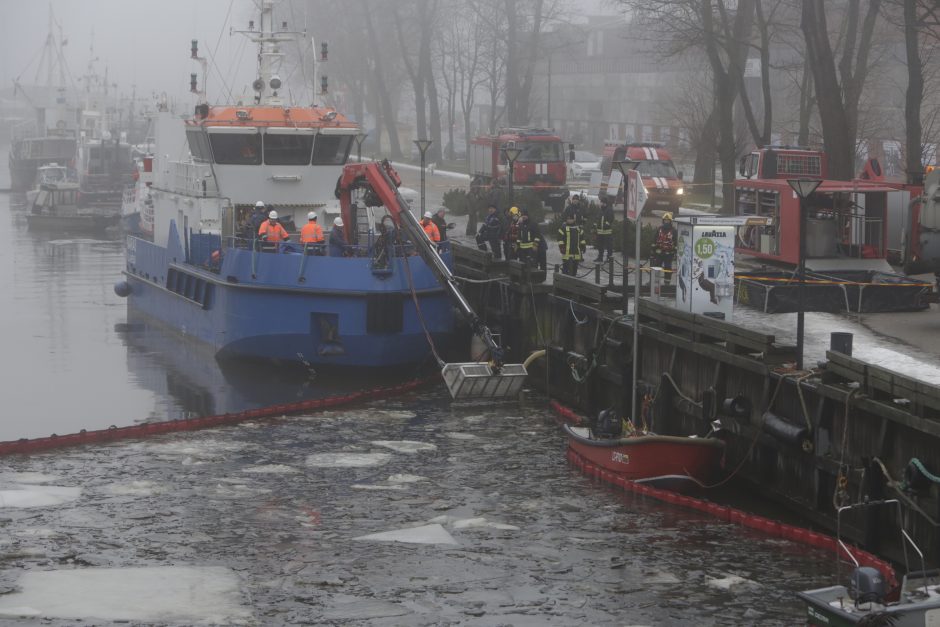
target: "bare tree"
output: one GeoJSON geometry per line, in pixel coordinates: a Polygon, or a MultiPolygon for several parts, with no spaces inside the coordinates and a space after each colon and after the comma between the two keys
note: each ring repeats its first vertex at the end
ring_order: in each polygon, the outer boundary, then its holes
{"type": "Polygon", "coordinates": [[[845,4],[844,25],[844,36],[837,74],[836,54],[831,44],[825,7],[823,0],[802,0],[801,28],[804,34],[808,62],[813,74],[825,149],[828,154],[830,177],[848,181],[854,176],[859,104],[869,69],[869,62],[873,33],[881,6],[881,0],[867,0],[866,15],[862,16],[861,0],[847,0],[845,4]]]}
{"type": "Polygon", "coordinates": [[[396,159],[402,159],[401,147],[398,136],[397,119],[390,95],[385,82],[385,73],[382,53],[372,19],[372,13],[375,7],[370,5],[369,0],[360,0],[361,11],[366,27],[366,34],[372,57],[372,73],[375,92],[376,107],[384,121],[389,142],[390,156],[396,159]]]}

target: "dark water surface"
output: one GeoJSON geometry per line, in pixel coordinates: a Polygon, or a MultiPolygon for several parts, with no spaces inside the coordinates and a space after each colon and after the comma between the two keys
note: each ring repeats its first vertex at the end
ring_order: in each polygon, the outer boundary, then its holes
{"type": "MultiPolygon", "coordinates": [[[[564,460],[564,439],[540,395],[512,404],[453,404],[441,387],[414,395],[321,414],[0,461],[0,616],[19,624],[39,624],[40,619],[14,618],[23,606],[52,617],[41,624],[113,624],[97,603],[68,605],[57,614],[35,598],[25,599],[28,575],[91,569],[134,569],[166,566],[222,569],[237,580],[236,602],[209,620],[183,598],[173,614],[140,614],[129,617],[131,624],[534,625],[798,625],[804,613],[793,592],[828,584],[836,568],[829,555],[782,540],[773,539],[681,509],[611,491],[575,473],[564,460]],[[389,542],[359,537],[415,527],[447,543],[389,542]]],[[[0,390],[5,407],[0,440],[231,411],[388,382],[369,378],[290,375],[252,364],[219,366],[204,348],[127,316],[126,305],[111,289],[124,265],[120,241],[29,233],[16,198],[0,193],[0,319],[2,331],[0,390]]]]}

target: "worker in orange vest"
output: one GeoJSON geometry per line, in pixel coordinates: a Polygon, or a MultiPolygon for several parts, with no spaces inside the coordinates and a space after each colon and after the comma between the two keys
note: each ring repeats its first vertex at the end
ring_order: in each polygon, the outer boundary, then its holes
{"type": "Polygon", "coordinates": [[[420,224],[431,241],[435,243],[439,243],[441,239],[440,232],[438,228],[432,220],[433,217],[431,212],[425,212],[420,224]]]}
{"type": "Polygon", "coordinates": [[[268,215],[269,219],[261,224],[258,233],[259,238],[268,242],[273,242],[277,243],[283,241],[287,241],[289,236],[285,229],[278,221],[278,215],[276,211],[272,210],[268,215]]]}
{"type": "Polygon", "coordinates": [[[303,226],[300,233],[300,242],[305,245],[305,249],[309,247],[320,251],[325,241],[322,227],[317,222],[318,217],[316,213],[312,211],[308,213],[308,223],[303,226]]]}

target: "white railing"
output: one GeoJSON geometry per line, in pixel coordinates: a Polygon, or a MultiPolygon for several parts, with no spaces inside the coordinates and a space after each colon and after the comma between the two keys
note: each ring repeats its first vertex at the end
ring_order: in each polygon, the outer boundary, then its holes
{"type": "Polygon", "coordinates": [[[170,191],[191,196],[204,197],[218,197],[218,187],[210,165],[206,164],[186,162],[170,162],[167,182],[170,191]]]}

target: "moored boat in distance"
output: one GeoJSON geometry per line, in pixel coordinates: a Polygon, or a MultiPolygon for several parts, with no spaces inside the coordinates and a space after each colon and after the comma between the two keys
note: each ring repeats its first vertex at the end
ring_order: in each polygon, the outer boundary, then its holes
{"type": "Polygon", "coordinates": [[[102,212],[93,208],[79,207],[79,187],[77,183],[63,180],[59,182],[50,182],[40,183],[39,187],[31,193],[26,218],[29,229],[35,231],[47,231],[61,233],[102,233],[118,222],[119,216],[102,212]]]}
{"type": "MultiPolygon", "coordinates": [[[[434,272],[403,234],[390,247],[386,224],[387,210],[363,202],[345,208],[339,229],[347,244],[333,248],[343,256],[326,256],[324,246],[302,246],[296,230],[313,214],[320,220],[341,211],[334,193],[359,127],[333,108],[322,106],[295,106],[278,95],[288,91],[277,74],[284,42],[303,35],[275,27],[272,0],[262,0],[259,28],[252,22],[245,34],[260,47],[254,103],[211,106],[201,96],[191,119],[182,120],[163,107],[154,118],[153,181],[149,189],[153,205],[153,238],[128,236],[125,280],[114,286],[118,294],[128,297],[128,306],[212,347],[218,357],[256,358],[313,365],[386,367],[420,363],[449,344],[454,328],[454,308],[434,272]],[[289,234],[289,242],[259,242],[258,220],[270,214],[289,234]],[[258,201],[266,205],[263,216],[254,211],[258,201]]],[[[195,40],[191,58],[200,61],[195,40]]],[[[332,223],[321,225],[328,239],[332,223]]]]}

